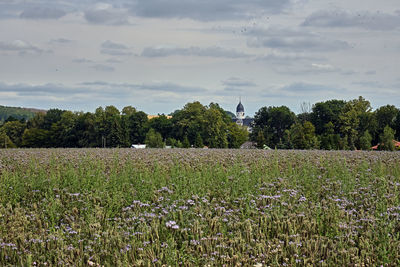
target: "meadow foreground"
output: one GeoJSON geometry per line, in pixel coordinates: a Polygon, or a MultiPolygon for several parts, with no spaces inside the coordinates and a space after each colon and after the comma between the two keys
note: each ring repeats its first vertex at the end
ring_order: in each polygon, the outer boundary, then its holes
{"type": "Polygon", "coordinates": [[[0,265],[49,266],[63,265],[86,266],[160,266],[164,265],[205,266],[265,265],[272,266],[400,266],[400,152],[352,152],[173,149],[148,149],[144,150],[124,149],[28,149],[24,150],[0,150],[0,265]]]}

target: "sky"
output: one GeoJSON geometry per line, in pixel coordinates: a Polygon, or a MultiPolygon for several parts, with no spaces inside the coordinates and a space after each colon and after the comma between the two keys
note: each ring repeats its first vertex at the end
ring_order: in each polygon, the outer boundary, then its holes
{"type": "Polygon", "coordinates": [[[302,103],[314,103],[334,99],[350,100],[362,96],[371,102],[374,109],[387,104],[400,106],[400,7],[398,0],[338,0],[332,1],[318,0],[119,0],[98,2],[93,0],[0,0],[0,105],[47,109],[54,108],[92,112],[99,106],[113,105],[120,109],[130,105],[149,114],[168,114],[190,102],[199,101],[203,104],[218,103],[225,109],[234,112],[241,98],[247,116],[252,116],[263,106],[287,106],[296,113],[300,113],[302,103]]]}

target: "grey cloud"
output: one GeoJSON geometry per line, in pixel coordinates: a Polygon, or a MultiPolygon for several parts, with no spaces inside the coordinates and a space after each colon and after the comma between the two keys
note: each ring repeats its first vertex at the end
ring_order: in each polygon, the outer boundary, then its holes
{"type": "Polygon", "coordinates": [[[347,42],[339,40],[333,40],[317,34],[304,31],[299,31],[288,29],[268,28],[270,29],[256,29],[250,30],[245,34],[249,36],[247,44],[251,47],[266,47],[280,50],[302,52],[306,51],[309,52],[321,52],[347,49],[351,47],[347,42]]]}
{"type": "Polygon", "coordinates": [[[97,71],[106,72],[113,72],[115,70],[114,67],[102,64],[97,64],[92,66],[91,67],[91,68],[97,71]]]}
{"type": "Polygon", "coordinates": [[[74,88],[66,87],[60,84],[51,84],[51,83],[40,85],[18,84],[7,84],[0,81],[0,92],[9,92],[16,93],[19,95],[50,95],[48,94],[55,95],[65,94],[78,93],[84,93],[86,92],[84,88],[74,88]]]}
{"type": "Polygon", "coordinates": [[[196,0],[171,0],[167,1],[161,0],[137,0],[133,6],[132,11],[135,15],[145,17],[170,18],[188,18],[203,21],[223,20],[236,19],[241,19],[253,17],[257,14],[272,13],[280,13],[291,4],[291,0],[248,0],[244,2],[239,0],[204,0],[200,1],[196,0]]]}
{"type": "Polygon", "coordinates": [[[357,27],[366,29],[371,30],[393,30],[400,27],[400,14],[398,10],[395,14],[382,13],[380,12],[373,13],[369,12],[364,12],[350,13],[343,10],[338,9],[330,11],[326,10],[320,11],[315,12],[308,16],[301,25],[303,26],[324,27],[336,27],[340,28],[349,27],[357,27]]]}
{"type": "Polygon", "coordinates": [[[110,5],[106,5],[104,6],[98,7],[94,7],[85,11],[84,14],[85,19],[90,23],[96,24],[117,25],[128,24],[129,22],[129,15],[127,11],[123,9],[119,9],[115,8],[110,5]]]}
{"type": "Polygon", "coordinates": [[[66,12],[60,9],[56,8],[48,7],[43,7],[35,6],[26,9],[20,14],[20,18],[27,19],[58,19],[66,15],[66,12]]]}
{"type": "Polygon", "coordinates": [[[102,48],[109,49],[128,49],[125,45],[113,42],[109,40],[108,40],[104,42],[103,41],[102,48]]]}
{"type": "Polygon", "coordinates": [[[363,74],[368,75],[374,75],[378,73],[374,70],[369,70],[371,71],[367,71],[363,74]]]}
{"type": "Polygon", "coordinates": [[[141,90],[142,89],[154,91],[165,91],[169,92],[186,93],[204,92],[207,91],[203,88],[199,87],[188,86],[184,86],[169,82],[163,82],[161,83],[154,83],[142,84],[138,86],[141,90]]]}
{"type": "Polygon", "coordinates": [[[105,61],[108,63],[122,63],[123,61],[118,59],[112,58],[108,59],[105,61]]]}
{"type": "Polygon", "coordinates": [[[44,50],[29,43],[21,40],[15,40],[11,42],[0,42],[0,51],[11,52],[17,52],[21,55],[29,53],[32,54],[50,53],[53,51],[49,50],[44,50]]]}
{"type": "Polygon", "coordinates": [[[222,82],[222,84],[231,90],[234,90],[236,86],[237,87],[254,87],[257,85],[253,82],[244,80],[233,77],[227,80],[222,82]]]}
{"type": "Polygon", "coordinates": [[[114,84],[101,81],[96,81],[92,82],[83,82],[78,85],[91,86],[112,86],[116,84],[114,84]]]}
{"type": "Polygon", "coordinates": [[[357,85],[368,88],[376,88],[374,89],[381,88],[389,88],[393,86],[388,85],[378,81],[361,81],[359,82],[354,82],[351,84],[357,85]]]}
{"type": "Polygon", "coordinates": [[[101,44],[101,53],[104,54],[115,56],[132,55],[132,53],[130,52],[128,47],[122,44],[116,43],[109,40],[106,41],[101,44]]]}
{"type": "Polygon", "coordinates": [[[356,71],[348,70],[346,71],[341,71],[340,74],[345,75],[350,75],[348,76],[353,75],[357,74],[357,72],[356,71]]]}
{"type": "Polygon", "coordinates": [[[243,89],[242,88],[230,87],[225,87],[224,89],[224,93],[220,95],[227,95],[226,92],[242,93],[243,93],[243,89]]]}
{"type": "Polygon", "coordinates": [[[180,85],[175,83],[169,82],[162,82],[144,83],[140,84],[120,83],[112,83],[101,81],[96,81],[92,82],[84,82],[80,85],[89,86],[97,86],[115,88],[126,88],[142,90],[157,91],[164,92],[187,93],[203,92],[207,91],[204,88],[198,87],[180,85]]]}
{"type": "Polygon", "coordinates": [[[85,58],[76,58],[78,59],[73,59],[72,62],[77,63],[93,63],[93,61],[85,58]]]}
{"type": "Polygon", "coordinates": [[[71,40],[64,38],[56,38],[58,39],[53,39],[48,42],[51,44],[68,44],[73,42],[73,40],[71,40]]]}
{"type": "Polygon", "coordinates": [[[280,89],[282,91],[290,93],[294,93],[298,95],[307,94],[328,94],[332,93],[334,94],[347,92],[347,90],[342,88],[337,88],[324,85],[320,85],[305,83],[299,82],[301,83],[294,83],[290,85],[285,86],[280,89]]]}
{"type": "Polygon", "coordinates": [[[244,53],[239,52],[231,49],[226,49],[219,47],[216,46],[212,47],[203,48],[197,47],[181,48],[177,47],[173,48],[161,47],[146,47],[142,52],[141,56],[146,57],[156,57],[179,56],[195,56],[206,57],[229,58],[245,58],[251,56],[244,53]]]}
{"type": "Polygon", "coordinates": [[[331,73],[335,73],[343,75],[349,75],[357,73],[351,70],[343,70],[340,68],[333,66],[329,64],[320,64],[318,63],[304,64],[296,62],[295,63],[289,64],[284,64],[272,66],[272,69],[278,73],[286,75],[290,74],[291,75],[314,75],[331,73]]]}
{"type": "Polygon", "coordinates": [[[327,60],[324,58],[320,57],[310,56],[298,53],[281,53],[273,52],[266,55],[260,56],[255,59],[256,61],[265,62],[271,62],[275,64],[290,65],[297,63],[300,61],[305,62],[303,61],[321,62],[327,60]]]}
{"type": "Polygon", "coordinates": [[[100,3],[94,0],[80,1],[73,0],[69,1],[61,1],[39,0],[33,3],[16,1],[3,1],[0,2],[0,17],[6,18],[19,16],[26,19],[57,19],[62,17],[71,12],[83,12],[85,20],[90,23],[97,24],[114,25],[129,24],[129,20],[130,16],[148,17],[155,18],[187,18],[200,21],[234,20],[239,19],[247,19],[266,14],[277,14],[285,11],[296,0],[248,0],[244,2],[240,0],[171,0],[167,1],[163,0],[127,0],[105,1],[100,3]]]}
{"type": "Polygon", "coordinates": [[[5,97],[10,99],[10,103],[14,102],[18,105],[33,106],[41,108],[55,107],[60,108],[62,107],[64,103],[68,104],[66,108],[69,109],[79,106],[86,110],[90,107],[94,108],[98,106],[102,103],[109,105],[112,101],[116,100],[116,101],[130,97],[132,93],[128,90],[120,90],[116,91],[112,88],[96,88],[88,86],[68,86],[61,84],[44,84],[40,85],[20,84],[7,84],[0,81],[0,91],[5,97]]]}

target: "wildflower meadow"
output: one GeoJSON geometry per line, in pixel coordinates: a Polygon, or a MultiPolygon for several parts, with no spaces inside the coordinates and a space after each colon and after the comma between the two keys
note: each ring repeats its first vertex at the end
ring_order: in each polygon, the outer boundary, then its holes
{"type": "Polygon", "coordinates": [[[0,151],[0,266],[382,266],[400,266],[400,152],[395,152],[254,150],[172,149],[13,149],[0,151]]]}

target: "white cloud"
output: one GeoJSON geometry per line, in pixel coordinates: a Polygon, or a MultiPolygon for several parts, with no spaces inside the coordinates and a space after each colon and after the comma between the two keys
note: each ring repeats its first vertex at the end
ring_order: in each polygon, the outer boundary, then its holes
{"type": "Polygon", "coordinates": [[[315,12],[308,16],[301,25],[304,26],[323,27],[340,28],[356,27],[371,30],[392,30],[396,29],[400,27],[400,12],[396,10],[395,14],[390,14],[377,11],[374,13],[367,11],[350,12],[340,9],[336,9],[332,10],[324,10],[315,12]]]}
{"type": "Polygon", "coordinates": [[[223,85],[229,87],[253,87],[257,85],[254,82],[237,78],[236,77],[232,77],[224,81],[222,81],[222,83],[223,85]]]}
{"type": "Polygon", "coordinates": [[[69,39],[63,38],[55,38],[57,39],[52,39],[48,42],[51,44],[63,44],[61,45],[73,43],[74,41],[69,39]]]}
{"type": "Polygon", "coordinates": [[[231,20],[238,19],[246,19],[254,17],[261,14],[275,14],[281,12],[292,4],[290,0],[248,0],[244,2],[240,0],[204,0],[200,1],[196,0],[171,0],[167,1],[161,0],[136,0],[131,9],[134,15],[145,17],[162,18],[188,18],[196,20],[205,21],[231,20]]]}
{"type": "Polygon", "coordinates": [[[116,8],[109,4],[97,4],[96,6],[86,9],[84,13],[84,18],[90,23],[96,24],[115,25],[129,24],[129,15],[126,9],[116,8]]]}
{"type": "Polygon", "coordinates": [[[101,53],[104,54],[115,56],[121,56],[132,55],[132,53],[127,46],[126,46],[122,44],[113,42],[109,40],[106,41],[101,44],[101,53]]]}
{"type": "Polygon", "coordinates": [[[40,6],[35,6],[25,9],[20,15],[20,17],[24,19],[58,19],[66,15],[66,11],[56,8],[40,6]]]}
{"type": "Polygon", "coordinates": [[[264,29],[260,28],[252,29],[246,32],[249,37],[248,44],[251,47],[266,47],[274,49],[295,52],[321,52],[347,49],[351,46],[345,41],[331,39],[319,34],[302,30],[294,30],[286,28],[270,28],[264,29]]]}
{"type": "Polygon", "coordinates": [[[11,42],[0,42],[0,51],[9,52],[16,52],[21,55],[26,54],[34,54],[49,53],[52,51],[50,50],[45,50],[33,45],[28,42],[21,40],[15,40],[11,42]]]}
{"type": "Polygon", "coordinates": [[[115,68],[111,66],[102,64],[98,64],[91,66],[91,68],[97,71],[104,72],[111,72],[115,71],[115,68]]]}
{"type": "Polygon", "coordinates": [[[205,57],[228,58],[245,58],[251,56],[241,52],[231,49],[226,49],[218,46],[208,47],[203,48],[194,46],[185,48],[179,47],[162,47],[147,47],[143,49],[141,56],[146,57],[156,57],[179,56],[194,56],[205,57]]]}
{"type": "Polygon", "coordinates": [[[150,91],[168,92],[175,93],[186,93],[205,92],[206,89],[199,87],[181,85],[179,84],[167,81],[154,82],[137,84],[129,83],[112,83],[101,81],[96,81],[94,82],[86,82],[79,84],[85,86],[93,86],[105,88],[117,88],[132,89],[150,91]]]}

